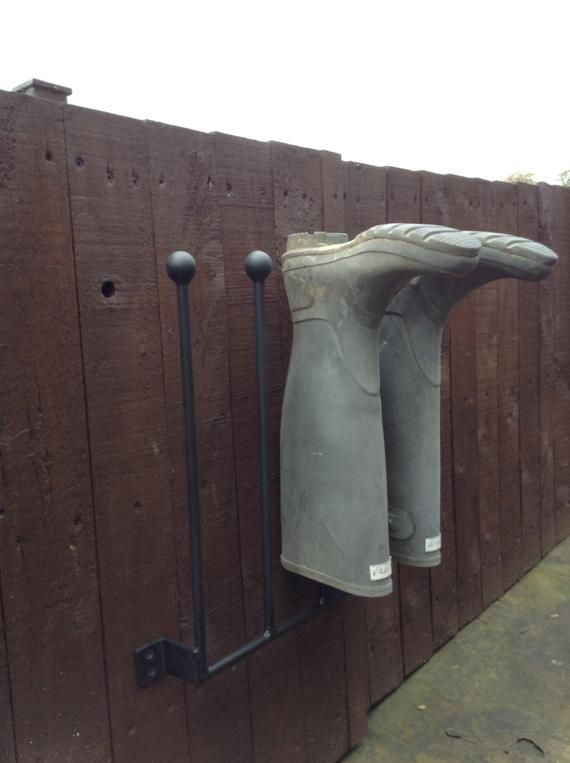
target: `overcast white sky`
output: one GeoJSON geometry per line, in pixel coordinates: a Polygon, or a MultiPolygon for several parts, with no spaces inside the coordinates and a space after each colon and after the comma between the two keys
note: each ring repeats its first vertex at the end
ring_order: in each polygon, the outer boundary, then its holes
{"type": "Polygon", "coordinates": [[[140,118],[148,118],[205,131],[217,130],[263,140],[277,140],[336,151],[349,160],[497,179],[519,170],[534,172],[538,180],[554,182],[560,171],[570,168],[570,3],[566,0],[469,0],[329,1],[219,0],[139,2],[116,0],[28,3],[5,1],[1,12],[0,89],[8,90],[34,76],[74,88],[71,103],[140,118]]]}

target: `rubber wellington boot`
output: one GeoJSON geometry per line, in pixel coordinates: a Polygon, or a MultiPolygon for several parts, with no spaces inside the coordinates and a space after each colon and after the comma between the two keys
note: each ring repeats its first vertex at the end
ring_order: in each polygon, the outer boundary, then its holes
{"type": "Polygon", "coordinates": [[[548,275],[557,261],[556,254],[543,245],[524,239],[498,233],[468,232],[481,243],[478,266],[469,275],[460,279],[451,279],[440,276],[423,276],[412,281],[396,295],[387,308],[380,329],[380,366],[382,370],[382,406],[386,454],[391,554],[398,562],[414,566],[436,566],[441,560],[440,509],[440,352],[444,324],[453,307],[473,290],[493,280],[512,277],[527,280],[539,280],[548,275]]]}
{"type": "Polygon", "coordinates": [[[281,473],[282,565],[289,570],[350,593],[372,597],[388,594],[392,589],[388,528],[386,479],[380,393],[378,328],[385,308],[396,292],[416,274],[464,274],[475,267],[480,246],[478,240],[457,230],[433,226],[394,224],[373,227],[349,242],[345,234],[320,233],[291,235],[282,261],[285,284],[294,325],[293,344],[284,397],[281,428],[281,473]]]}

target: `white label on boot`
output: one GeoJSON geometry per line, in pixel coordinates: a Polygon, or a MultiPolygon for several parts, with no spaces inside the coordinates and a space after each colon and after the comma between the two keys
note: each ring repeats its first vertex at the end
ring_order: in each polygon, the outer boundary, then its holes
{"type": "Polygon", "coordinates": [[[374,565],[370,565],[370,581],[376,581],[384,579],[390,576],[392,572],[391,557],[386,563],[374,565]]]}
{"type": "Polygon", "coordinates": [[[425,539],[425,552],[431,552],[436,551],[441,549],[441,534],[434,537],[425,539]]]}

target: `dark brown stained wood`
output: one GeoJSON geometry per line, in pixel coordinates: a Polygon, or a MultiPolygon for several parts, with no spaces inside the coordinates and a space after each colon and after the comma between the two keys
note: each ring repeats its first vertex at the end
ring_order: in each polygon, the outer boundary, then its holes
{"type": "Polygon", "coordinates": [[[347,713],[347,697],[343,610],[341,605],[335,609],[324,613],[308,622],[304,629],[301,640],[302,690],[306,754],[306,761],[313,763],[329,762],[333,763],[343,757],[349,748],[349,733],[347,713]]]}
{"type": "MultiPolygon", "coordinates": [[[[179,582],[181,638],[187,643],[193,642],[191,578],[184,456],[183,421],[175,288],[165,272],[165,260],[170,252],[179,249],[191,251],[197,261],[197,273],[190,287],[192,311],[193,349],[203,540],[204,584],[208,651],[210,662],[221,657],[244,643],[246,636],[240,564],[240,536],[237,511],[234,457],[234,432],[230,395],[228,330],[226,308],[226,280],[220,210],[217,191],[214,138],[199,132],[149,123],[148,136],[153,223],[159,291],[171,482],[179,582]]],[[[247,666],[244,662],[207,683],[198,691],[187,685],[186,696],[192,759],[200,762],[224,760],[249,761],[253,754],[250,720],[247,666]]]]}
{"type": "MultiPolygon", "coordinates": [[[[2,593],[0,584],[0,760],[10,763],[16,763],[15,732],[12,708],[12,703],[10,679],[10,669],[7,651],[3,618],[2,593]]],[[[4,511],[5,500],[2,493],[0,493],[0,512],[4,511]]]]}
{"type": "Polygon", "coordinates": [[[559,261],[550,279],[554,282],[554,395],[553,399],[554,445],[554,486],[555,532],[556,543],[562,541],[570,532],[570,317],[569,312],[570,294],[570,193],[568,189],[556,185],[551,192],[552,214],[549,221],[549,229],[548,233],[552,248],[559,254],[559,261]]]}
{"type": "MultiPolygon", "coordinates": [[[[331,612],[320,616],[299,629],[300,637],[302,696],[306,761],[325,763],[335,761],[347,751],[349,746],[343,619],[343,608],[337,607],[331,612]]],[[[323,230],[323,215],[322,158],[320,152],[279,143],[272,143],[272,155],[276,244],[279,255],[285,251],[287,235],[294,232],[323,230]]],[[[280,302],[281,316],[284,338],[282,351],[283,367],[287,367],[289,357],[291,322],[289,309],[282,289],[280,302]]],[[[316,585],[303,581],[297,599],[304,604],[317,599],[316,585]]]]}
{"type": "Polygon", "coordinates": [[[368,729],[368,710],[371,704],[368,656],[368,629],[366,611],[366,601],[359,597],[349,596],[343,602],[345,653],[347,688],[349,735],[350,748],[357,746],[366,736],[368,729]]]}
{"type": "Polygon", "coordinates": [[[558,384],[558,394],[562,415],[558,421],[559,433],[557,439],[556,472],[556,523],[557,537],[559,541],[570,535],[570,354],[570,201],[570,191],[567,187],[558,189],[559,220],[563,229],[560,233],[560,243],[557,243],[563,268],[561,275],[560,289],[557,293],[557,311],[559,315],[559,324],[557,328],[558,384]]]}
{"type": "MultiPolygon", "coordinates": [[[[483,607],[488,606],[503,593],[503,581],[501,531],[501,488],[499,442],[499,400],[500,396],[498,335],[499,315],[499,282],[494,281],[476,290],[474,294],[476,356],[476,386],[478,495],[481,565],[481,586],[483,607]]],[[[480,180],[476,206],[468,225],[477,230],[497,230],[495,194],[493,185],[480,180]]]]}
{"type": "MultiPolygon", "coordinates": [[[[541,498],[541,546],[543,556],[555,545],[554,453],[554,379],[555,375],[554,360],[554,321],[555,299],[555,281],[559,276],[559,262],[556,271],[538,284],[539,323],[540,331],[539,395],[541,444],[540,450],[541,498]]],[[[538,240],[552,247],[553,188],[543,183],[539,183],[537,191],[538,197],[538,240]]]]}
{"type": "Polygon", "coordinates": [[[408,672],[476,615],[505,585],[509,585],[570,531],[570,190],[547,186],[509,185],[343,162],[337,154],[140,122],[14,94],[0,93],[0,302],[8,306],[0,326],[2,409],[0,413],[0,763],[68,761],[108,763],[334,763],[362,738],[366,729],[366,708],[398,686],[408,672]],[[169,677],[142,691],[135,687],[133,649],[162,635],[192,641],[191,580],[184,484],[175,289],[164,273],[164,259],[173,248],[188,248],[200,267],[191,288],[204,533],[207,623],[211,657],[219,657],[262,628],[261,539],[252,285],[242,270],[247,251],[261,247],[275,259],[266,290],[273,537],[277,618],[283,620],[316,599],[316,585],[280,568],[279,422],[292,327],[279,262],[289,232],[322,229],[356,233],[386,221],[410,220],[513,232],[548,244],[562,257],[552,276],[539,284],[505,280],[478,292],[457,310],[444,337],[442,357],[442,566],[427,572],[395,566],[395,593],[379,601],[350,598],[196,689],[169,677]]]}
{"type": "Polygon", "coordinates": [[[377,599],[371,599],[366,602],[366,610],[368,633],[369,674],[371,705],[377,703],[402,683],[404,677],[402,643],[402,628],[400,619],[399,592],[399,566],[394,563],[392,576],[393,584],[393,591],[390,595],[377,599]]]}
{"type": "MultiPolygon", "coordinates": [[[[367,733],[367,713],[370,705],[366,613],[366,602],[362,597],[349,596],[342,603],[344,631],[349,735],[350,748],[359,744],[367,733]]],[[[340,155],[324,151],[321,153],[322,163],[323,228],[330,232],[337,231],[346,232],[347,220],[344,195],[345,169],[340,155]]]]}
{"type": "Polygon", "coordinates": [[[385,168],[352,162],[344,162],[344,168],[345,176],[344,187],[346,231],[351,239],[371,226],[386,223],[386,209],[387,175],[385,168]]]}
{"type": "MultiPolygon", "coordinates": [[[[403,679],[403,670],[397,574],[395,569],[393,594],[379,599],[368,599],[365,603],[365,612],[368,635],[368,644],[367,648],[370,691],[370,703],[375,703],[399,685],[403,679]]],[[[347,232],[351,238],[371,226],[386,223],[386,202],[387,178],[385,169],[352,162],[346,162],[344,168],[345,223],[347,232]]]]}
{"type": "Polygon", "coordinates": [[[330,232],[346,232],[346,225],[344,191],[344,166],[340,155],[329,151],[321,151],[322,192],[323,212],[323,230],[330,232]]]}
{"type": "MultiPolygon", "coordinates": [[[[451,360],[451,396],[456,536],[457,551],[458,603],[459,626],[463,627],[481,612],[482,604],[481,557],[479,531],[478,448],[476,349],[475,292],[461,302],[452,314],[450,326],[451,360]]],[[[489,197],[479,198],[487,189],[488,185],[481,181],[449,175],[449,225],[461,229],[480,229],[488,214],[489,197]]]]}
{"type": "MultiPolygon", "coordinates": [[[[502,564],[500,482],[498,409],[499,399],[498,317],[499,313],[499,283],[494,281],[478,289],[474,295],[476,332],[477,433],[478,459],[478,495],[481,553],[481,580],[483,607],[488,606],[503,593],[503,575],[502,564]]],[[[494,223],[480,227],[492,230],[496,227],[494,223]]]]}
{"type": "MultiPolygon", "coordinates": [[[[216,180],[223,216],[223,245],[226,279],[226,299],[230,358],[231,398],[234,423],[234,446],[241,546],[241,567],[246,599],[246,624],[249,637],[261,635],[263,627],[262,535],[259,486],[259,455],[253,293],[251,280],[244,273],[244,259],[251,250],[260,249],[273,256],[274,270],[265,283],[266,332],[268,388],[274,590],[277,623],[299,610],[292,578],[280,565],[279,476],[279,443],[280,415],[284,376],[281,336],[281,274],[275,250],[275,230],[271,149],[268,144],[217,134],[215,138],[216,150],[216,180]]],[[[248,659],[254,761],[303,761],[305,747],[298,632],[292,632],[248,659]]]]}
{"type": "Polygon", "coordinates": [[[169,471],[169,460],[157,277],[154,251],[146,127],[144,123],[84,109],[65,107],[68,165],[92,467],[114,761],[120,763],[165,761],[187,763],[189,751],[183,682],[166,679],[142,691],[135,684],[133,649],[161,636],[179,636],[176,560],[169,471]]]}
{"type": "MultiPolygon", "coordinates": [[[[449,326],[445,327],[442,344],[441,365],[441,508],[442,560],[440,565],[430,570],[430,580],[433,648],[438,649],[458,631],[456,550],[453,487],[450,384],[450,353],[449,326]]],[[[422,171],[421,176],[421,222],[442,225],[447,225],[449,216],[449,198],[448,177],[422,171]]]]}
{"type": "Polygon", "coordinates": [[[499,283],[494,281],[478,289],[474,294],[474,301],[476,332],[477,433],[478,459],[478,496],[481,551],[481,580],[483,607],[487,606],[497,599],[503,592],[502,548],[501,543],[501,507],[499,449],[499,424],[498,420],[499,388],[498,328],[499,310],[499,283]]]}
{"type": "MultiPolygon", "coordinates": [[[[541,556],[540,529],[540,444],[539,395],[539,370],[540,348],[538,296],[539,286],[534,282],[518,281],[519,359],[519,376],[520,398],[519,406],[520,422],[519,426],[521,466],[521,503],[523,550],[523,571],[527,571],[539,561],[541,556]]],[[[526,184],[517,184],[517,234],[535,241],[538,237],[537,222],[537,187],[526,184]]]]}
{"type": "MultiPolygon", "coordinates": [[[[0,93],[0,303],[5,307],[0,325],[1,361],[0,366],[0,574],[2,581],[4,636],[0,635],[0,652],[7,648],[18,760],[33,763],[39,760],[72,760],[109,761],[111,754],[104,666],[86,421],[65,157],[63,121],[60,106],[28,96],[0,93]]],[[[14,755],[5,657],[0,657],[0,757],[8,762],[14,755]]]]}
{"type": "MultiPolygon", "coordinates": [[[[519,360],[518,283],[516,279],[503,279],[497,282],[499,303],[498,316],[498,411],[501,539],[503,570],[503,586],[505,590],[521,578],[524,570],[523,557],[520,462],[519,403],[520,396],[519,375],[519,360]]],[[[498,232],[517,234],[517,208],[518,204],[517,189],[513,184],[495,182],[496,228],[498,232]]]]}
{"type": "MultiPolygon", "coordinates": [[[[400,565],[399,577],[404,671],[406,676],[427,660],[432,653],[430,574],[429,569],[400,565]]],[[[389,167],[387,171],[387,222],[419,222],[421,217],[421,199],[420,174],[389,167]]]]}

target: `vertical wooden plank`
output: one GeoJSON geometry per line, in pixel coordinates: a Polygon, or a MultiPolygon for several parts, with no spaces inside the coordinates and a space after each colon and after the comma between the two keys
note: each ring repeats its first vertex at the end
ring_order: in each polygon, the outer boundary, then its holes
{"type": "Polygon", "coordinates": [[[553,385],[553,430],[555,538],[556,542],[563,540],[570,532],[570,308],[570,222],[568,218],[570,210],[570,194],[566,188],[556,186],[549,190],[551,214],[547,218],[547,234],[551,246],[559,255],[559,261],[554,272],[550,278],[554,292],[553,351],[554,370],[553,385]]]}
{"type": "MultiPolygon", "coordinates": [[[[367,600],[365,605],[368,636],[368,662],[371,703],[376,703],[399,685],[403,679],[403,666],[397,568],[395,564],[394,591],[390,596],[367,600]]],[[[363,164],[348,162],[345,166],[345,219],[347,232],[351,238],[370,227],[386,222],[387,192],[387,177],[385,169],[363,164]]]]}
{"type": "Polygon", "coordinates": [[[387,176],[385,168],[351,162],[345,162],[345,187],[343,196],[345,200],[345,225],[350,238],[372,226],[386,222],[387,195],[387,176]]]}
{"type": "Polygon", "coordinates": [[[477,436],[478,462],[478,500],[481,552],[481,586],[483,607],[487,607],[503,593],[503,571],[502,567],[500,481],[498,406],[499,402],[499,364],[498,341],[499,282],[494,281],[477,289],[473,296],[476,332],[477,436]]]}
{"type": "MultiPolygon", "coordinates": [[[[0,415],[0,560],[5,628],[19,761],[56,760],[108,761],[111,754],[105,682],[92,502],[71,229],[69,214],[63,123],[60,106],[28,96],[0,93],[0,302],[4,307],[0,330],[2,358],[0,365],[1,410],[0,415]]],[[[13,750],[9,732],[0,742],[9,760],[13,750]]],[[[8,686],[1,682],[5,713],[8,686]]],[[[2,725],[12,726],[9,717],[2,725]]]]}
{"type": "MultiPolygon", "coordinates": [[[[478,479],[478,503],[481,552],[481,586],[483,607],[487,607],[503,593],[502,549],[501,542],[500,475],[498,410],[499,402],[499,358],[498,343],[499,283],[494,281],[477,289],[473,296],[475,314],[476,366],[476,392],[478,479]]],[[[477,219],[474,228],[495,229],[494,222],[477,219]]]]}
{"type": "Polygon", "coordinates": [[[183,682],[164,680],[142,691],[136,686],[132,650],[160,636],[179,636],[178,608],[161,343],[145,123],[74,107],[65,108],[71,210],[74,239],[98,542],[105,641],[114,759],[118,763],[164,760],[185,762],[189,759],[183,682]]]}
{"type": "MultiPolygon", "coordinates": [[[[217,197],[214,137],[193,131],[151,123],[147,127],[150,163],[150,177],[157,273],[158,277],[170,463],[181,615],[181,636],[187,644],[193,641],[193,629],[188,519],[186,503],[182,405],[175,288],[166,274],[164,264],[169,252],[184,248],[192,252],[197,262],[197,274],[191,285],[195,393],[199,460],[207,640],[209,660],[213,661],[241,645],[246,637],[240,564],[240,536],[237,513],[232,416],[230,395],[228,330],[226,310],[226,279],[222,246],[221,214],[217,197]]],[[[250,761],[253,755],[247,669],[244,662],[206,683],[198,692],[191,686],[186,687],[190,744],[193,759],[202,762],[223,760],[250,761]]]]}
{"type": "MultiPolygon", "coordinates": [[[[519,359],[519,378],[520,396],[519,411],[520,421],[521,495],[523,566],[525,572],[539,562],[541,554],[540,509],[540,433],[539,372],[540,348],[538,284],[533,282],[518,281],[519,359]]],[[[538,237],[537,214],[537,187],[526,184],[517,184],[517,234],[535,241],[538,237]]]]}
{"type": "MultiPolygon", "coordinates": [[[[554,333],[555,281],[559,274],[555,271],[552,276],[540,282],[538,286],[540,339],[539,388],[541,442],[540,453],[541,495],[541,547],[543,556],[555,545],[554,453],[554,333]]],[[[541,182],[538,186],[538,240],[552,247],[553,207],[553,188],[541,182]]]]}
{"type": "MultiPolygon", "coordinates": [[[[428,569],[399,565],[400,600],[404,669],[406,676],[426,661],[432,653],[430,574],[428,569]]],[[[419,222],[421,215],[421,202],[420,173],[388,167],[387,174],[387,222],[419,222]]]]}
{"type": "MultiPolygon", "coordinates": [[[[320,615],[301,629],[301,661],[303,710],[305,730],[306,761],[334,762],[348,750],[347,696],[342,608],[336,608],[331,612],[320,615]]],[[[323,230],[322,160],[320,152],[282,144],[274,143],[272,149],[276,234],[278,252],[284,252],[287,234],[294,232],[323,230]]],[[[289,332],[291,323],[288,307],[286,312],[282,306],[282,319],[289,332]]],[[[288,339],[284,344],[284,359],[288,360],[288,339]]],[[[306,587],[316,598],[316,587],[310,584],[306,587]]]]}
{"type": "MultiPolygon", "coordinates": [[[[15,731],[13,718],[10,673],[5,634],[3,608],[3,596],[0,579],[0,760],[10,763],[16,763],[15,731]]],[[[0,516],[5,516],[5,500],[2,494],[2,489],[0,485],[0,516]]]]}
{"type": "Polygon", "coordinates": [[[351,596],[343,601],[344,632],[349,731],[349,741],[351,749],[356,746],[366,737],[368,729],[368,710],[370,706],[370,687],[368,657],[368,629],[366,613],[366,602],[361,598],[351,596]]]}
{"type": "Polygon", "coordinates": [[[340,155],[329,151],[321,151],[321,164],[323,211],[323,230],[329,232],[346,232],[346,224],[344,190],[344,166],[340,155]]]}
{"type": "Polygon", "coordinates": [[[559,319],[556,329],[557,377],[558,403],[561,415],[557,420],[558,430],[555,459],[556,475],[556,528],[557,540],[560,541],[570,535],[570,192],[568,188],[557,188],[559,214],[558,218],[561,228],[557,245],[562,265],[556,299],[556,308],[559,319]]]}
{"type": "MultiPolygon", "coordinates": [[[[438,649],[458,631],[457,578],[454,505],[453,492],[450,381],[450,353],[449,326],[445,327],[442,344],[441,365],[441,509],[442,555],[441,565],[430,570],[433,649],[438,649]]],[[[421,222],[442,225],[447,225],[449,216],[449,198],[448,177],[424,171],[421,175],[421,222]]]]}
{"type": "MultiPolygon", "coordinates": [[[[367,638],[366,603],[363,598],[349,596],[342,603],[343,612],[349,731],[349,742],[351,748],[359,744],[367,733],[367,712],[370,705],[367,638]]],[[[323,150],[321,154],[323,210],[324,230],[331,232],[346,232],[347,224],[344,193],[345,169],[340,155],[323,150]]]]}
{"type": "MultiPolygon", "coordinates": [[[[269,431],[274,587],[277,622],[298,610],[290,575],[280,566],[279,475],[279,434],[284,375],[282,351],[280,290],[282,286],[279,263],[275,251],[275,229],[271,148],[268,144],[217,133],[216,138],[216,182],[223,223],[222,237],[226,277],[226,297],[230,358],[231,396],[234,421],[234,446],[241,543],[241,563],[246,600],[246,622],[248,637],[258,636],[263,630],[263,597],[262,542],[260,513],[258,429],[255,359],[254,311],[251,281],[244,274],[244,259],[253,249],[262,249],[274,257],[274,270],[265,283],[269,431]]],[[[254,655],[248,661],[254,757],[256,761],[304,761],[303,714],[298,632],[292,632],[254,655]]]]}
{"type": "MultiPolygon", "coordinates": [[[[498,411],[501,537],[503,577],[503,589],[507,589],[523,576],[522,514],[521,507],[519,411],[519,334],[518,311],[518,282],[514,279],[503,279],[497,282],[499,303],[498,320],[498,411]]],[[[496,202],[496,231],[517,235],[517,188],[510,183],[498,183],[494,184],[496,202]]]]}
{"type": "MultiPolygon", "coordinates": [[[[463,627],[481,612],[482,604],[482,593],[479,512],[476,347],[475,296],[471,294],[458,305],[451,319],[451,377],[452,423],[458,586],[458,606],[459,626],[463,627]]],[[[487,219],[489,203],[489,193],[483,181],[449,176],[450,219],[450,225],[462,229],[478,229],[484,227],[487,219]]]]}

